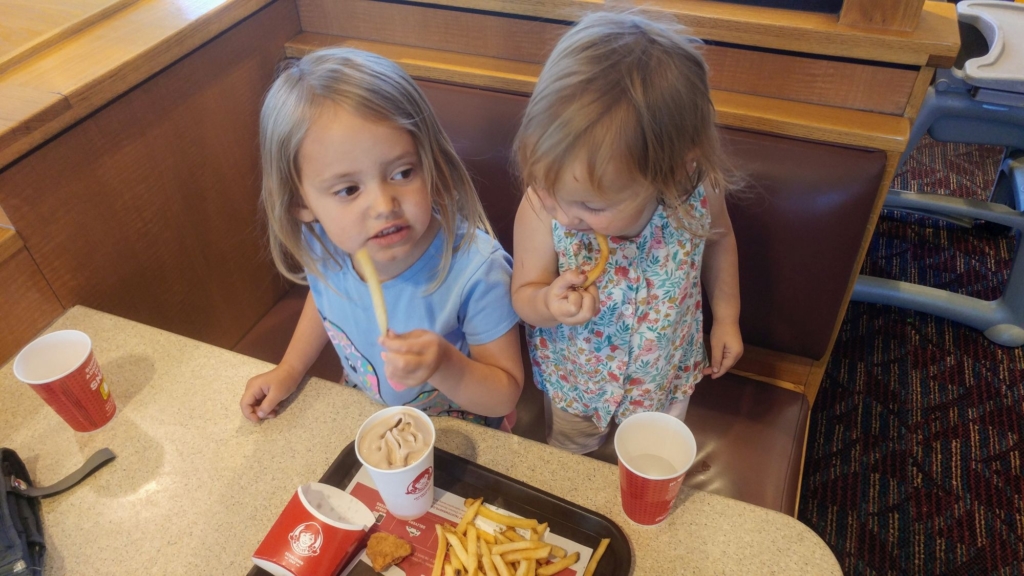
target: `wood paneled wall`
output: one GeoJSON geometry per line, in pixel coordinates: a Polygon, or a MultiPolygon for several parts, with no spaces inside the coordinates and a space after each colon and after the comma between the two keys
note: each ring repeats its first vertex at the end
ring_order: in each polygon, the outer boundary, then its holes
{"type": "Polygon", "coordinates": [[[63,308],[24,247],[22,241],[12,229],[0,228],[0,365],[12,357],[39,332],[63,312],[63,308]]]}
{"type": "Polygon", "coordinates": [[[60,302],[66,307],[81,304],[224,347],[231,347],[278,300],[284,289],[268,257],[259,212],[258,110],[287,40],[300,32],[294,2],[283,0],[270,5],[119,98],[0,173],[0,202],[60,302]]]}

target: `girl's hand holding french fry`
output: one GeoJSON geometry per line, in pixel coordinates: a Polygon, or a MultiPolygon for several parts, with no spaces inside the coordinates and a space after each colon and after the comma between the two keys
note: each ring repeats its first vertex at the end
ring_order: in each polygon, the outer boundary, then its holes
{"type": "Polygon", "coordinates": [[[438,371],[450,353],[461,353],[439,334],[421,329],[402,334],[397,334],[391,330],[379,340],[384,350],[385,374],[390,384],[397,389],[418,386],[428,381],[438,371]]]}

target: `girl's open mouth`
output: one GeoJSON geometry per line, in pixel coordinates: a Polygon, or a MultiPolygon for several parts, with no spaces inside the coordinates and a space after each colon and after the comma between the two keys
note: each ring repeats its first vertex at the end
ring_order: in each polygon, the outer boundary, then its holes
{"type": "Polygon", "coordinates": [[[394,225],[383,229],[372,237],[370,239],[371,242],[379,246],[387,246],[401,241],[408,235],[410,228],[404,225],[394,225]]]}

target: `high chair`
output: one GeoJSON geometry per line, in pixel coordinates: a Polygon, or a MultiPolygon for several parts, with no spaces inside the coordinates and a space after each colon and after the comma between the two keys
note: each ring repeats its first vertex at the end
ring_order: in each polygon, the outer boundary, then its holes
{"type": "MultiPolygon", "coordinates": [[[[1024,4],[993,0],[965,0],[957,5],[962,41],[961,51],[953,68],[938,71],[933,86],[929,89],[911,132],[906,150],[900,160],[901,167],[925,132],[937,141],[1006,146],[1007,150],[990,202],[890,189],[884,208],[930,216],[971,228],[977,219],[1012,227],[1019,237],[1024,228],[1024,126],[1024,4]]],[[[992,341],[1002,345],[1016,347],[1024,345],[1024,252],[1018,249],[1002,296],[994,301],[986,301],[925,286],[860,275],[851,299],[863,302],[891,305],[928,313],[957,321],[982,331],[992,341]]]]}

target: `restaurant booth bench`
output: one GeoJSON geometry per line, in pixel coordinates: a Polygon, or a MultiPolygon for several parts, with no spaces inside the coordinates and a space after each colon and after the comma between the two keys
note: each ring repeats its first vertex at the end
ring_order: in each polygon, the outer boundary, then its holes
{"type": "MultiPolygon", "coordinates": [[[[847,285],[843,271],[854,266],[863,233],[862,222],[868,218],[885,164],[884,152],[844,148],[723,128],[723,142],[744,184],[729,207],[738,243],[742,302],[741,325],[746,345],[799,358],[814,359],[825,357],[847,285]],[[793,170],[792,158],[801,158],[803,170],[793,170]]],[[[715,380],[707,378],[696,387],[686,419],[696,438],[698,455],[685,484],[790,514],[796,512],[810,407],[806,396],[781,382],[769,383],[734,372],[715,380]]],[[[419,82],[474,180],[486,212],[502,245],[511,252],[514,218],[522,194],[512,171],[511,144],[527,102],[527,97],[429,82],[419,82]]],[[[305,300],[306,287],[295,286],[238,344],[235,350],[276,364],[283,355],[305,300]]],[[[516,434],[544,442],[543,397],[534,385],[524,345],[527,381],[517,409],[516,434]]],[[[338,382],[344,376],[335,350],[327,345],[309,374],[338,382]]],[[[613,444],[609,442],[593,456],[615,463],[613,444]]],[[[705,305],[707,331],[711,327],[710,306],[705,305]]]]}

